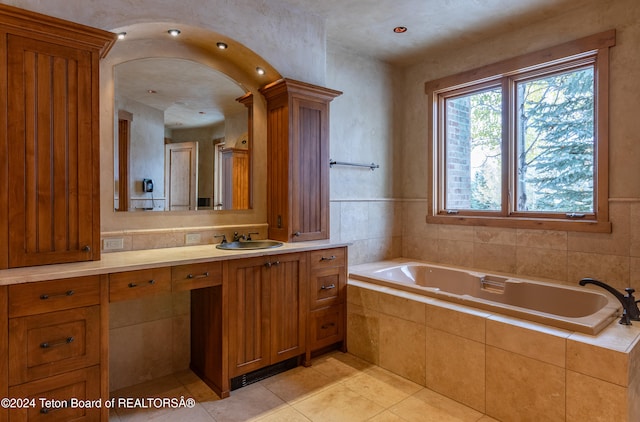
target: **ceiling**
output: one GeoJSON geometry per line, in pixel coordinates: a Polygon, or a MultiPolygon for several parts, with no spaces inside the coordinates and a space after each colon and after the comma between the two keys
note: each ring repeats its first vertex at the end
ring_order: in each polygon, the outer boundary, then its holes
{"type": "Polygon", "coordinates": [[[409,65],[421,60],[427,54],[443,49],[450,49],[508,32],[515,29],[583,5],[585,0],[268,0],[292,8],[318,15],[326,20],[328,42],[369,57],[398,65],[409,65]],[[394,33],[393,28],[403,25],[408,30],[403,33],[394,33]]]}

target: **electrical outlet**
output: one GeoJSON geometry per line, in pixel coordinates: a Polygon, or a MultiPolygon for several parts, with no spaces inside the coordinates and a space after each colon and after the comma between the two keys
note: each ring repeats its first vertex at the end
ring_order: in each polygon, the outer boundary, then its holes
{"type": "Polygon", "coordinates": [[[124,247],[124,239],[122,238],[106,238],[102,241],[104,242],[103,247],[104,250],[114,250],[123,249],[124,247]]]}
{"type": "Polygon", "coordinates": [[[185,235],[185,244],[199,244],[201,241],[201,235],[198,233],[190,233],[185,235]]]}

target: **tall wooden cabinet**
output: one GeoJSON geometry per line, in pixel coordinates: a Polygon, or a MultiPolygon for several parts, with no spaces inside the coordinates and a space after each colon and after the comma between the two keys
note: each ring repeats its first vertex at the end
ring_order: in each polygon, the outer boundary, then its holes
{"type": "Polygon", "coordinates": [[[115,40],[115,34],[0,4],[0,94],[0,243],[0,268],[17,267],[99,259],[100,248],[99,203],[99,59],[105,55],[115,40]]]}
{"type": "Polygon", "coordinates": [[[266,86],[260,90],[267,101],[267,130],[268,150],[267,185],[269,238],[288,242],[329,239],[329,104],[332,99],[339,96],[342,92],[288,79],[282,79],[266,86]]]}

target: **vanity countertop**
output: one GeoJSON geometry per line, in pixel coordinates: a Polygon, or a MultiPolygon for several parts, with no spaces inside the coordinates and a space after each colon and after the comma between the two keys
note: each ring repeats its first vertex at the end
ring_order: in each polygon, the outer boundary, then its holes
{"type": "Polygon", "coordinates": [[[306,251],[346,246],[349,244],[323,240],[294,243],[285,243],[280,247],[268,249],[248,250],[223,250],[217,249],[215,244],[117,252],[103,253],[100,261],[92,261],[16,268],[0,270],[0,285],[7,285],[23,283],[120,272],[168,266],[254,257],[306,251]]]}

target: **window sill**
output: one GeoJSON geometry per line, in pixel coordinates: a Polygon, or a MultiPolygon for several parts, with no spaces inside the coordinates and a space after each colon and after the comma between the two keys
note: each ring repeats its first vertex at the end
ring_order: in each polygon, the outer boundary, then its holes
{"type": "Polygon", "coordinates": [[[601,233],[611,233],[612,227],[611,222],[607,221],[583,220],[578,221],[574,220],[558,219],[543,219],[510,217],[506,218],[494,217],[484,217],[452,215],[427,215],[426,222],[430,224],[444,224],[474,226],[497,227],[523,229],[550,230],[601,233]]]}

